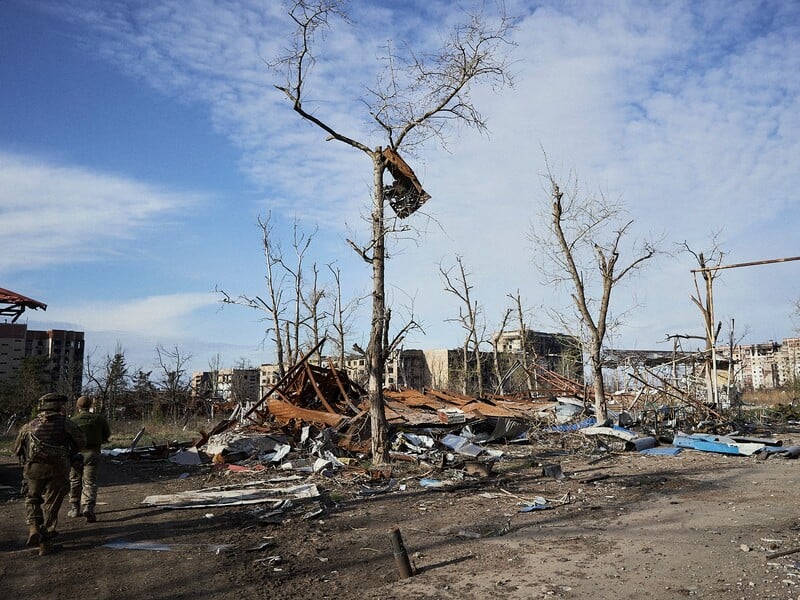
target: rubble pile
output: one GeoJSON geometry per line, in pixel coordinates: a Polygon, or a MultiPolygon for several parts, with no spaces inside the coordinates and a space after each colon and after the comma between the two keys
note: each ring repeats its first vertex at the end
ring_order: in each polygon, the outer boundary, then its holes
{"type": "MultiPolygon", "coordinates": [[[[711,452],[766,460],[774,456],[792,459],[800,457],[800,446],[788,446],[762,429],[754,438],[755,429],[706,409],[692,405],[654,406],[640,395],[599,424],[575,386],[562,395],[536,399],[499,395],[477,398],[444,390],[384,390],[384,409],[389,428],[391,465],[375,465],[370,462],[369,394],[331,363],[326,367],[302,362],[289,371],[259,402],[246,411],[239,409],[190,446],[134,449],[135,443],[123,452],[129,457],[165,459],[183,466],[211,467],[211,475],[228,480],[225,485],[146,499],[147,505],[171,508],[254,505],[253,514],[260,522],[282,522],[291,511],[303,511],[303,519],[323,515],[338,494],[361,498],[410,489],[443,488],[474,485],[482,479],[496,488],[511,481],[517,466],[540,468],[542,478],[561,483],[579,475],[566,469],[570,455],[583,454],[592,464],[626,451],[644,455],[674,456],[684,451],[711,452]]],[[[571,501],[569,494],[523,499],[520,510],[526,512],[555,508],[571,501]]],[[[593,484],[609,479],[607,473],[580,478],[580,482],[593,484]]]]}

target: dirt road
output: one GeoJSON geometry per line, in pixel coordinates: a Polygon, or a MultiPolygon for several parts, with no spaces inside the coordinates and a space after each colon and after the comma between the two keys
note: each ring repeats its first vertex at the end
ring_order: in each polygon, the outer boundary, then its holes
{"type": "Polygon", "coordinates": [[[466,477],[454,472],[430,472],[409,463],[394,465],[395,488],[385,493],[366,495],[361,482],[340,472],[332,478],[315,476],[322,500],[301,502],[270,518],[259,506],[174,510],[142,506],[146,496],[252,480],[263,475],[212,470],[212,466],[184,467],[161,461],[108,462],[102,475],[96,524],[68,518],[62,508],[58,553],[43,558],[24,546],[24,505],[17,493],[20,470],[9,457],[0,457],[0,485],[12,487],[0,493],[0,587],[9,598],[104,598],[120,600],[173,598],[415,599],[643,598],[800,599],[800,553],[769,559],[768,554],[800,547],[798,492],[800,461],[773,457],[766,461],[686,450],[674,457],[616,454],[596,464],[588,456],[547,454],[543,449],[519,446],[505,449],[515,457],[498,463],[492,478],[466,477]],[[399,580],[387,531],[399,527],[417,574],[399,580]],[[567,477],[561,480],[542,475],[542,463],[559,463],[567,477]],[[449,488],[421,487],[422,476],[443,481],[460,476],[449,488]],[[530,506],[537,497],[547,499],[550,509],[520,512],[522,501],[530,506]]]}

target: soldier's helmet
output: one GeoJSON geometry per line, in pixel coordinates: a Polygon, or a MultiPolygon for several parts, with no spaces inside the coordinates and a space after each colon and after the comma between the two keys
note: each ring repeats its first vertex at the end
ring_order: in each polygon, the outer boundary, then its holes
{"type": "Polygon", "coordinates": [[[47,393],[39,399],[40,410],[45,411],[59,411],[68,400],[66,395],[58,393],[47,393]]]}

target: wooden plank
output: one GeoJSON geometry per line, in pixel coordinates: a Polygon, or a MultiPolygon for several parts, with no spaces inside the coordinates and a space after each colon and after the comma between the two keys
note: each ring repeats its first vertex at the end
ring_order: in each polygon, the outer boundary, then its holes
{"type": "Polygon", "coordinates": [[[360,412],[358,408],[354,405],[345,389],[343,384],[337,372],[334,364],[331,358],[328,358],[328,363],[332,374],[335,380],[339,390],[348,406],[356,413],[360,412]]]}
{"type": "Polygon", "coordinates": [[[315,379],[311,369],[308,363],[305,363],[305,369],[307,374],[310,382],[314,390],[317,397],[320,401],[325,407],[328,412],[334,414],[338,414],[327,401],[321,391],[315,379]]]}

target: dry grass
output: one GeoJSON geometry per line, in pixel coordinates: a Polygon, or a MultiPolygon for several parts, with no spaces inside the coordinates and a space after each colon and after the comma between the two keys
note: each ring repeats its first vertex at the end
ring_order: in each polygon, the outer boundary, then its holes
{"type": "MultiPolygon", "coordinates": [[[[184,427],[183,423],[161,422],[150,420],[114,421],[110,424],[112,433],[109,442],[105,447],[129,447],[137,433],[144,427],[145,430],[142,437],[138,443],[139,447],[154,444],[164,444],[170,442],[184,443],[199,439],[201,429],[207,431],[215,425],[205,419],[190,419],[184,427]]],[[[4,426],[0,439],[0,454],[10,456],[13,443],[17,432],[17,428],[13,428],[7,432],[4,426]]]]}
{"type": "Polygon", "coordinates": [[[200,438],[200,430],[208,431],[214,424],[205,419],[190,419],[184,427],[183,423],[159,422],[148,420],[118,421],[111,424],[112,433],[109,444],[114,447],[124,447],[129,446],[138,432],[144,427],[144,433],[138,445],[163,444],[169,442],[189,442],[200,438]]]}
{"type": "Polygon", "coordinates": [[[786,405],[792,403],[797,397],[795,393],[790,390],[769,389],[763,390],[747,391],[743,393],[743,401],[745,405],[761,406],[765,406],[769,407],[779,405],[786,405]]]}

